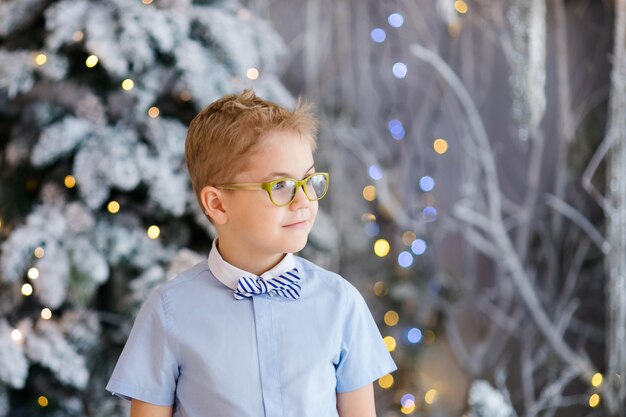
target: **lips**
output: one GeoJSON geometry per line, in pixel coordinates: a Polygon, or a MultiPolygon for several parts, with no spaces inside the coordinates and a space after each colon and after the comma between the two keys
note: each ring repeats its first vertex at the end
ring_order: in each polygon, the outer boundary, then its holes
{"type": "Polygon", "coordinates": [[[295,223],[288,224],[282,227],[302,227],[307,225],[307,220],[300,220],[302,221],[293,222],[295,223]]]}

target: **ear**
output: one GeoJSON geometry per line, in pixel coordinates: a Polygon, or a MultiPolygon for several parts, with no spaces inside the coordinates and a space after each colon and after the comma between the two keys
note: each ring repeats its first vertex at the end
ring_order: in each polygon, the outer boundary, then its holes
{"type": "Polygon", "coordinates": [[[201,190],[200,195],[204,213],[212,219],[213,223],[219,225],[227,223],[228,218],[222,200],[222,194],[220,190],[211,186],[206,186],[201,190]]]}

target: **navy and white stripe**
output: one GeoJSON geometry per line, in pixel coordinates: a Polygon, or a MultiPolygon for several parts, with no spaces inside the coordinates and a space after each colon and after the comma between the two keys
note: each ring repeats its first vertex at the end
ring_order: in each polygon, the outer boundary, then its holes
{"type": "Polygon", "coordinates": [[[258,294],[269,293],[271,296],[276,295],[296,300],[300,298],[300,293],[301,287],[299,283],[301,278],[298,274],[298,269],[296,268],[270,279],[263,279],[259,277],[241,277],[238,282],[237,289],[234,293],[234,297],[239,300],[251,297],[258,294]]]}

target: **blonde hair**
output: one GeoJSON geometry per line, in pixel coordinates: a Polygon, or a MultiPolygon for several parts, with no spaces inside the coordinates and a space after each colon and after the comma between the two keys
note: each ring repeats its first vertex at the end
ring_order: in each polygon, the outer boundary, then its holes
{"type": "Polygon", "coordinates": [[[207,185],[220,185],[230,182],[236,174],[244,170],[250,154],[261,140],[262,136],[272,131],[294,131],[310,143],[313,151],[316,146],[317,121],[312,113],[309,105],[299,100],[295,110],[291,111],[272,102],[261,99],[251,90],[247,89],[240,94],[227,95],[215,101],[204,109],[193,119],[188,128],[185,145],[185,158],[193,189],[200,204],[202,205],[200,191],[207,185]]]}

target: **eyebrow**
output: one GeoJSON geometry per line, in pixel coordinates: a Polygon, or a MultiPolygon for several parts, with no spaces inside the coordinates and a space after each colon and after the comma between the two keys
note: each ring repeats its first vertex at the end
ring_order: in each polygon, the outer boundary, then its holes
{"type": "MultiPolygon", "coordinates": [[[[283,172],[274,172],[265,177],[265,180],[269,180],[273,178],[282,178],[280,177],[294,178],[291,174],[283,172]]],[[[315,165],[314,163],[306,172],[307,173],[313,169],[314,169],[315,165]]],[[[305,176],[307,175],[306,173],[305,176]]]]}

